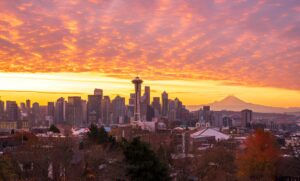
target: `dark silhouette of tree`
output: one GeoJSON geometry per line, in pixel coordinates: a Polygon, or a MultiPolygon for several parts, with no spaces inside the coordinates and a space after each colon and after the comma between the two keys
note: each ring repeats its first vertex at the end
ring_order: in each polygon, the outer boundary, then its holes
{"type": "Polygon", "coordinates": [[[168,169],[166,165],[162,162],[159,159],[154,152],[150,149],[149,145],[143,142],[138,138],[134,138],[132,142],[123,141],[123,152],[127,166],[126,168],[127,172],[127,174],[131,179],[129,180],[136,181],[165,181],[170,180],[168,169]]]}
{"type": "Polygon", "coordinates": [[[5,181],[14,180],[16,177],[16,175],[13,168],[11,161],[8,157],[4,156],[0,156],[0,181],[5,181]]]}
{"type": "Polygon", "coordinates": [[[89,132],[87,134],[88,138],[93,142],[97,143],[98,144],[102,144],[107,143],[110,139],[109,140],[109,136],[108,134],[104,128],[105,127],[100,127],[99,129],[96,125],[92,124],[91,125],[89,129],[89,132]]]}
{"type": "Polygon", "coordinates": [[[277,145],[276,141],[273,135],[269,132],[265,132],[261,129],[257,129],[254,134],[248,137],[245,143],[246,149],[241,153],[237,154],[238,176],[239,179],[244,181],[251,180],[264,180],[266,181],[275,179],[276,169],[276,165],[279,158],[279,149],[277,145]]]}
{"type": "Polygon", "coordinates": [[[96,141],[98,137],[98,128],[95,124],[91,124],[89,130],[89,132],[87,134],[88,138],[93,141],[96,141]]]}
{"type": "Polygon", "coordinates": [[[49,129],[49,131],[53,132],[54,133],[60,133],[60,131],[56,126],[52,124],[49,129]]]}
{"type": "Polygon", "coordinates": [[[106,143],[109,139],[108,135],[105,129],[103,128],[105,127],[100,127],[98,133],[98,143],[101,144],[106,143]]]}
{"type": "Polygon", "coordinates": [[[195,164],[196,168],[196,172],[198,176],[201,180],[221,180],[219,181],[235,180],[235,156],[233,151],[227,148],[226,147],[225,145],[221,144],[217,144],[212,148],[205,151],[202,156],[198,158],[196,163],[195,164]]]}

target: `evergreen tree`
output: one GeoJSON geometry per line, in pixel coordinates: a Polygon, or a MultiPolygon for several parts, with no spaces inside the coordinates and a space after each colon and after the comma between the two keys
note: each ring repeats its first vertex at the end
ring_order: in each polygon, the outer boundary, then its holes
{"type": "Polygon", "coordinates": [[[125,159],[127,166],[127,173],[129,177],[130,177],[132,181],[166,181],[170,180],[168,169],[166,165],[158,159],[157,155],[150,149],[149,145],[143,142],[138,138],[134,138],[132,142],[129,143],[125,141],[123,145],[123,151],[125,158],[125,159]]]}
{"type": "Polygon", "coordinates": [[[56,126],[52,124],[49,129],[49,131],[53,132],[54,133],[60,133],[60,131],[56,126]]]}

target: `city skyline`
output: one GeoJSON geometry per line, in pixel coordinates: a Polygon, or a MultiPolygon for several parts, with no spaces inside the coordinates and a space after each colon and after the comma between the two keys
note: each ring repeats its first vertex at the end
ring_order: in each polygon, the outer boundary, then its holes
{"type": "Polygon", "coordinates": [[[248,102],[277,107],[299,107],[300,98],[299,51],[299,21],[300,4],[298,0],[278,1],[228,1],[224,0],[206,1],[174,1],[162,0],[142,2],[138,1],[129,1],[125,3],[117,0],[109,1],[92,0],[86,1],[44,1],[30,0],[25,2],[19,1],[0,1],[0,72],[1,98],[6,101],[15,99],[19,102],[28,98],[43,104],[47,102],[56,100],[58,92],[66,97],[70,95],[80,95],[85,97],[95,88],[104,89],[106,95],[114,96],[120,94],[128,99],[133,90],[128,82],[137,75],[141,76],[152,89],[152,94],[156,96],[165,89],[172,98],[178,97],[187,105],[205,104],[219,100],[229,95],[234,95],[248,102]]]}

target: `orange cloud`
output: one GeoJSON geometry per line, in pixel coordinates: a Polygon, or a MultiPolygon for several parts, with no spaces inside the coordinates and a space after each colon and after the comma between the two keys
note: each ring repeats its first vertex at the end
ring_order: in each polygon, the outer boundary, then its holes
{"type": "Polygon", "coordinates": [[[121,1],[81,0],[76,1],[66,0],[42,1],[31,0],[24,2],[0,1],[0,71],[5,72],[97,72],[119,78],[130,78],[137,74],[151,80],[176,80],[180,79],[193,80],[216,80],[228,84],[251,86],[274,87],[288,89],[300,90],[300,64],[299,60],[300,44],[300,31],[298,10],[300,6],[298,1],[279,2],[243,1],[228,1],[224,0],[208,1],[191,0],[187,1],[157,0],[142,1],[130,0],[125,2],[121,1]]]}

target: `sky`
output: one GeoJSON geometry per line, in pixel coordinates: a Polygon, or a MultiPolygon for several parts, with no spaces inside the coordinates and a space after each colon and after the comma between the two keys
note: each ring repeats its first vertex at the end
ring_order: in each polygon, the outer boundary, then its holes
{"type": "Polygon", "coordinates": [[[46,105],[46,101],[54,101],[61,96],[78,95],[85,97],[93,92],[93,88],[103,88],[105,94],[113,97],[119,94],[128,98],[130,92],[134,92],[130,80],[139,75],[144,81],[144,85],[151,86],[153,96],[160,96],[161,92],[166,90],[172,98],[178,97],[187,105],[204,104],[222,99],[228,95],[234,95],[248,102],[273,106],[288,107],[300,106],[300,0],[155,0],[45,0],[0,0],[0,95],[2,100],[11,100],[24,101],[28,98],[46,105]]]}

